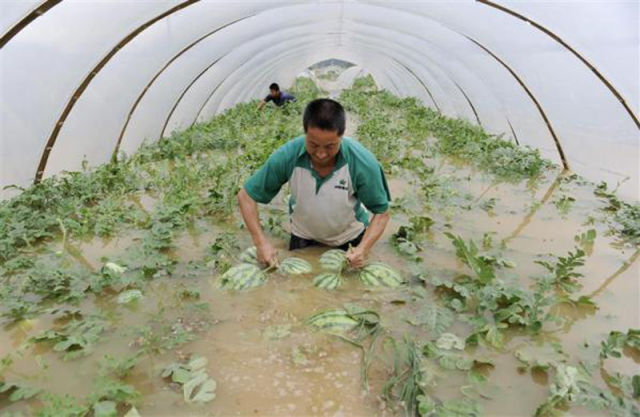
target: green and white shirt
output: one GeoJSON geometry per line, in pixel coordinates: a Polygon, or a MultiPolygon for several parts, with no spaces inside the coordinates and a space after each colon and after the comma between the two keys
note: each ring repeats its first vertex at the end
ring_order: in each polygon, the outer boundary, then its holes
{"type": "Polygon", "coordinates": [[[332,172],[324,178],[320,177],[311,165],[310,159],[305,147],[305,136],[300,136],[288,142],[275,151],[258,171],[245,182],[244,189],[254,201],[265,204],[270,202],[285,183],[289,182],[291,193],[289,204],[292,234],[302,238],[311,239],[330,246],[338,246],[356,238],[369,223],[369,216],[365,208],[375,214],[382,213],[387,210],[391,199],[386,180],[380,164],[372,153],[359,143],[351,138],[344,137],[332,172]]]}

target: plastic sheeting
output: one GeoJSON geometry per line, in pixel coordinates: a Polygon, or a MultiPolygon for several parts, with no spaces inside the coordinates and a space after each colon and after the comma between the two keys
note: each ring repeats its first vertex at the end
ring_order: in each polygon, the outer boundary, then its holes
{"type": "MultiPolygon", "coordinates": [[[[109,160],[117,149],[132,154],[141,144],[204,120],[240,102],[264,96],[270,82],[276,81],[285,86],[312,64],[333,57],[357,64],[341,76],[341,85],[351,82],[357,71],[371,72],[379,86],[401,96],[414,96],[445,115],[481,124],[487,131],[514,139],[514,131],[520,144],[536,147],[548,158],[560,163],[555,134],[572,170],[594,181],[622,182],[622,195],[638,200],[640,145],[637,121],[639,107],[638,2],[623,1],[591,2],[498,2],[494,5],[476,1],[434,2],[354,1],[242,1],[202,1],[196,2],[165,1],[143,2],[99,2],[61,1],[23,28],[0,49],[2,80],[0,159],[0,186],[11,184],[25,186],[33,181],[49,140],[55,139],[45,164],[44,177],[80,167],[84,159],[92,166],[109,160]],[[89,82],[77,97],[72,96],[87,78],[89,82]],[[612,89],[627,103],[632,114],[621,104],[612,89]],[[172,14],[156,18],[183,5],[172,14]],[[126,40],[120,50],[112,49],[126,40]],[[589,65],[601,74],[601,80],[589,65]]],[[[0,33],[4,34],[43,2],[1,2],[0,33]]]]}

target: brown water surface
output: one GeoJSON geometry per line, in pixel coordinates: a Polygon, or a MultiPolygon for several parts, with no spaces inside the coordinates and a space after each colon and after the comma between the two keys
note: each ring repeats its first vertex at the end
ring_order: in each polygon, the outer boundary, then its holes
{"type": "MultiPolygon", "coordinates": [[[[371,369],[368,392],[361,381],[362,351],[330,335],[312,331],[303,321],[313,313],[353,303],[379,311],[385,334],[400,340],[406,335],[423,342],[436,337],[423,328],[410,325],[405,319],[416,314],[423,302],[411,295],[410,289],[366,288],[353,273],[347,275],[344,285],[334,292],[319,289],[310,284],[314,274],[292,277],[271,273],[265,286],[234,293],[218,288],[219,275],[203,261],[212,242],[224,231],[236,232],[240,247],[250,247],[250,237],[238,219],[220,224],[213,219],[199,219],[182,233],[170,255],[180,262],[173,274],[143,283],[144,298],[130,305],[117,305],[115,290],[89,297],[78,307],[84,312],[103,311],[112,325],[89,356],[67,361],[44,344],[26,345],[28,338],[58,325],[53,315],[43,315],[36,319],[3,328],[0,332],[1,357],[13,352],[14,361],[5,374],[7,380],[18,379],[56,394],[70,394],[79,398],[90,395],[103,356],[126,357],[143,348],[147,349],[126,381],[143,394],[137,406],[142,416],[403,416],[403,411],[381,400],[380,394],[391,368],[391,352],[380,345],[371,369]],[[158,374],[163,366],[193,354],[208,358],[207,372],[217,383],[216,399],[202,406],[186,405],[180,390],[158,374]],[[175,339],[187,333],[194,340],[171,347],[162,346],[164,341],[175,339]],[[186,289],[199,291],[199,299],[185,299],[178,294],[186,289]],[[200,261],[200,267],[189,266],[188,261],[200,261]]],[[[487,416],[530,416],[547,397],[550,375],[543,371],[517,371],[520,364],[512,352],[523,346],[557,341],[576,365],[575,357],[597,360],[599,342],[612,330],[639,328],[639,269],[636,248],[617,248],[603,224],[584,225],[589,216],[596,216],[603,203],[595,199],[590,187],[559,183],[557,171],[533,184],[512,184],[497,182],[469,168],[438,162],[438,176],[451,179],[453,205],[435,208],[427,213],[435,222],[421,251],[423,269],[435,274],[444,269],[469,273],[456,257],[451,241],[443,234],[448,231],[481,244],[484,234],[491,236],[495,252],[515,262],[517,267],[501,269],[498,276],[528,285],[545,271],[535,261],[548,254],[564,255],[575,246],[573,236],[590,228],[598,230],[595,244],[581,272],[582,294],[593,294],[597,311],[558,306],[555,313],[567,319],[561,326],[550,326],[537,337],[515,332],[509,333],[504,349],[476,348],[493,362],[488,383],[496,387],[497,393],[480,401],[487,416]],[[576,201],[567,213],[561,213],[552,201],[560,195],[572,195],[576,201]],[[495,198],[493,208],[483,210],[482,203],[495,198]],[[597,349],[583,349],[586,341],[597,349]]],[[[89,242],[69,242],[68,260],[97,271],[103,264],[103,258],[114,259],[139,243],[140,235],[133,230],[110,240],[95,239],[89,242]]],[[[383,261],[409,275],[412,262],[399,255],[388,240],[400,225],[407,224],[409,215],[397,207],[384,234],[368,258],[383,261]]],[[[468,383],[464,372],[438,369],[432,395],[435,399],[460,398],[460,387],[468,383]]],[[[410,199],[421,194],[420,182],[406,175],[388,176],[393,197],[410,199]]],[[[286,240],[273,238],[281,259],[294,255],[312,262],[315,274],[321,270],[317,261],[326,248],[315,247],[289,253],[286,240]]],[[[639,361],[628,359],[607,362],[610,371],[626,372],[639,361]]],[[[1,411],[23,410],[39,403],[35,401],[11,403],[4,399],[0,403],[1,411]]],[[[448,331],[461,335],[468,334],[469,326],[458,322],[448,331]]],[[[570,414],[581,416],[598,415],[590,410],[574,408],[570,414]]],[[[148,198],[139,198],[140,205],[150,210],[154,202],[148,198]]],[[[284,209],[280,197],[272,209],[284,209]]]]}

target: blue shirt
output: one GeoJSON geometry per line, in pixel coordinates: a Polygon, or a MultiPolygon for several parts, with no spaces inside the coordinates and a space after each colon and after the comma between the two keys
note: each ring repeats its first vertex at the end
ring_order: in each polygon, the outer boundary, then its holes
{"type": "Polygon", "coordinates": [[[281,106],[283,105],[288,101],[296,101],[295,97],[288,93],[282,90],[277,98],[274,97],[270,94],[265,97],[264,101],[266,102],[273,101],[277,106],[281,106]]]}

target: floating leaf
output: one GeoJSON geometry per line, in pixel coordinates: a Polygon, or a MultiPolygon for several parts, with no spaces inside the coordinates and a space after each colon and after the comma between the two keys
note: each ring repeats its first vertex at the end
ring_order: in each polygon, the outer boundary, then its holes
{"type": "Polygon", "coordinates": [[[438,306],[435,302],[426,302],[421,306],[419,311],[414,315],[406,319],[411,324],[417,326],[426,326],[431,331],[438,335],[442,333],[453,323],[454,317],[453,313],[449,309],[438,306]]]}
{"type": "Polygon", "coordinates": [[[448,350],[454,349],[460,350],[464,350],[465,346],[465,341],[461,339],[454,334],[450,333],[443,333],[436,342],[436,346],[441,349],[448,350]]]}
{"type": "Polygon", "coordinates": [[[128,268],[124,267],[112,262],[107,262],[103,267],[110,271],[117,274],[121,274],[125,272],[128,268]]]}
{"type": "Polygon", "coordinates": [[[125,304],[139,299],[143,297],[143,295],[141,291],[136,289],[131,289],[133,290],[128,290],[123,292],[118,295],[117,302],[120,304],[125,304]]]}
{"type": "Polygon", "coordinates": [[[524,346],[516,350],[514,354],[516,358],[527,366],[547,369],[551,366],[556,366],[566,361],[568,356],[562,351],[560,346],[552,346],[545,344],[541,346],[532,346],[530,345],[524,346]]]}
{"type": "Polygon", "coordinates": [[[189,403],[204,403],[213,400],[215,397],[216,382],[207,375],[203,370],[192,375],[192,378],[183,385],[183,392],[185,401],[189,403]]]}

